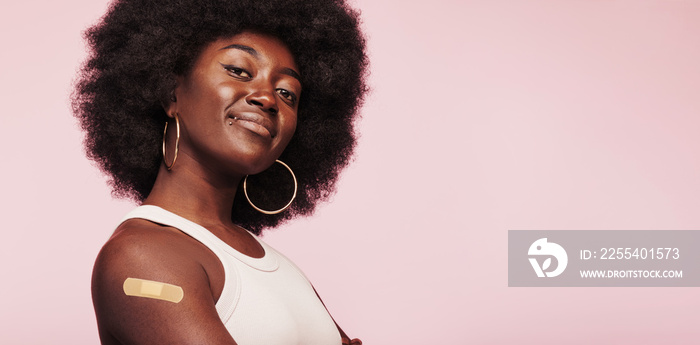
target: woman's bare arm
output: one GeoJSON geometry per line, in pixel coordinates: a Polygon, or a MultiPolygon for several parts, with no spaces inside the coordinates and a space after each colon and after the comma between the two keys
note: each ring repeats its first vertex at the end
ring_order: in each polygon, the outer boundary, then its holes
{"type": "Polygon", "coordinates": [[[100,335],[103,344],[194,344],[235,345],[236,343],[220,320],[215,307],[215,302],[206,269],[197,259],[202,250],[188,237],[176,231],[168,231],[156,225],[148,226],[132,226],[117,233],[103,248],[96,261],[93,273],[92,290],[100,335]],[[128,277],[170,284],[183,288],[183,299],[177,303],[165,300],[135,296],[127,296],[124,291],[124,282],[128,277]]]}

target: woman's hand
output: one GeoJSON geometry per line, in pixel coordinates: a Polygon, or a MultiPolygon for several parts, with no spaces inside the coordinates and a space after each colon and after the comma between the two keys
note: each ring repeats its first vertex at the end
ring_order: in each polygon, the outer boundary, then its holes
{"type": "MultiPolygon", "coordinates": [[[[341,336],[342,345],[362,345],[362,341],[361,340],[357,338],[353,339],[350,339],[347,335],[340,327],[331,316],[341,336]]],[[[320,296],[314,287],[314,291],[321,302],[324,306],[325,308],[325,303],[321,300],[320,296]]]]}

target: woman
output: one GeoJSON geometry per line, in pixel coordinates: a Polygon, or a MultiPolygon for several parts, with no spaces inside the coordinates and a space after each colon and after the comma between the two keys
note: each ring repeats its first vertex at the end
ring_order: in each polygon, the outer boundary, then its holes
{"type": "Polygon", "coordinates": [[[366,62],[364,38],[358,28],[358,14],[341,1],[122,0],[114,2],[103,19],[86,33],[92,53],[81,73],[74,99],[74,110],[86,133],[87,154],[110,176],[114,194],[143,203],[119,225],[98,256],[93,273],[93,297],[102,344],[361,344],[357,339],[350,340],[333,321],[309,282],[289,260],[252,235],[298,215],[311,215],[317,202],[331,194],[341,169],[347,165],[355,143],[353,124],[366,89],[364,81],[366,62]]]}

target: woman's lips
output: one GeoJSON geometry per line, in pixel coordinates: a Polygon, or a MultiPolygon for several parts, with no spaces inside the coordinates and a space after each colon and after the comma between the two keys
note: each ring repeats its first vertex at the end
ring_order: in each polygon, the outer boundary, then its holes
{"type": "Polygon", "coordinates": [[[229,116],[229,121],[230,125],[236,124],[264,137],[275,138],[277,134],[270,120],[263,116],[258,114],[242,113],[234,116],[229,116]]]}

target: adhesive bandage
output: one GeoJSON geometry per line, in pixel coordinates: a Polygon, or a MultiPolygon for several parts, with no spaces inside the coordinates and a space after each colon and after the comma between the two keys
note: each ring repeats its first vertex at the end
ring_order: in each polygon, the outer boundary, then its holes
{"type": "Polygon", "coordinates": [[[175,285],[159,282],[135,278],[127,278],[124,282],[123,287],[124,293],[129,296],[133,296],[150,298],[163,300],[175,303],[179,303],[183,299],[184,293],[181,287],[175,285]]]}

